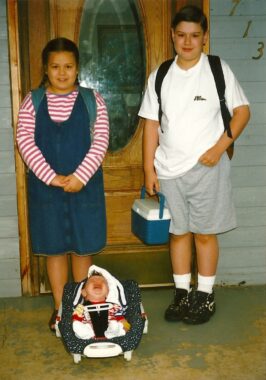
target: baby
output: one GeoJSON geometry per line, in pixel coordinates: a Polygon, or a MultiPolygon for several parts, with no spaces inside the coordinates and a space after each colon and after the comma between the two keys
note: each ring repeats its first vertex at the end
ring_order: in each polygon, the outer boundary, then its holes
{"type": "Polygon", "coordinates": [[[124,317],[126,307],[125,303],[126,303],[121,283],[105,270],[94,265],[89,268],[88,278],[81,289],[81,294],[82,298],[76,307],[72,315],[73,325],[73,329],[77,337],[82,339],[101,338],[105,338],[110,339],[116,337],[125,335],[130,328],[130,325],[124,317]]]}

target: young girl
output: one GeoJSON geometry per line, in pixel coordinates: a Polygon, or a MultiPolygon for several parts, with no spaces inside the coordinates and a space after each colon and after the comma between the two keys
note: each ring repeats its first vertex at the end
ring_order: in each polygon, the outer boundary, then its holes
{"type": "Polygon", "coordinates": [[[107,150],[109,138],[109,124],[107,111],[105,103],[99,93],[94,92],[97,110],[96,120],[93,127],[92,139],[90,132],[91,127],[90,122],[91,116],[88,112],[78,84],[78,76],[79,54],[77,46],[71,41],[65,38],[57,38],[49,41],[42,53],[42,59],[44,74],[41,85],[46,89],[36,112],[34,107],[31,92],[25,97],[19,112],[17,134],[17,142],[20,153],[29,170],[28,177],[29,226],[33,254],[47,256],[47,271],[54,299],[55,309],[49,322],[50,329],[54,331],[55,321],[60,303],[62,298],[63,288],[68,279],[68,258],[67,254],[71,254],[72,273],[74,281],[81,281],[87,276],[88,270],[92,262],[91,255],[99,252],[104,248],[106,241],[106,217],[102,170],[101,165],[107,150]]]}

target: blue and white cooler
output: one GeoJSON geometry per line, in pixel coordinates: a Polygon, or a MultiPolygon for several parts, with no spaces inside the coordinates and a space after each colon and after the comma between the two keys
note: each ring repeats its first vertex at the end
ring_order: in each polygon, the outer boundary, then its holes
{"type": "Polygon", "coordinates": [[[165,202],[165,198],[163,194],[159,192],[156,193],[158,200],[155,199],[155,197],[145,198],[146,190],[144,186],[141,190],[141,198],[134,201],[131,211],[131,227],[132,233],[138,237],[142,241],[146,244],[151,245],[155,245],[164,244],[168,242],[169,238],[170,214],[168,209],[164,206],[165,202]]]}

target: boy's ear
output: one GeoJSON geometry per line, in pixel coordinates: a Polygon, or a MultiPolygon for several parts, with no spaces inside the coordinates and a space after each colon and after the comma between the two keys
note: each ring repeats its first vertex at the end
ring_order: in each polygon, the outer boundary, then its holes
{"type": "Polygon", "coordinates": [[[206,31],[203,37],[203,43],[204,45],[207,44],[209,35],[208,31],[206,31]]]}
{"type": "Polygon", "coordinates": [[[87,294],[86,290],[83,288],[81,291],[81,295],[85,298],[87,294]]]}
{"type": "Polygon", "coordinates": [[[171,33],[172,41],[174,39],[175,29],[173,28],[171,28],[171,33]]]}

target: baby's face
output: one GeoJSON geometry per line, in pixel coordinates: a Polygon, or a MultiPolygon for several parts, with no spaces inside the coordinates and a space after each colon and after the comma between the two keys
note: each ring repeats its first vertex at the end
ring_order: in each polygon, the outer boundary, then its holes
{"type": "Polygon", "coordinates": [[[85,286],[82,290],[82,295],[86,301],[95,302],[100,302],[105,300],[108,294],[109,290],[108,285],[106,279],[102,276],[98,275],[94,275],[90,277],[87,279],[85,286]]]}

